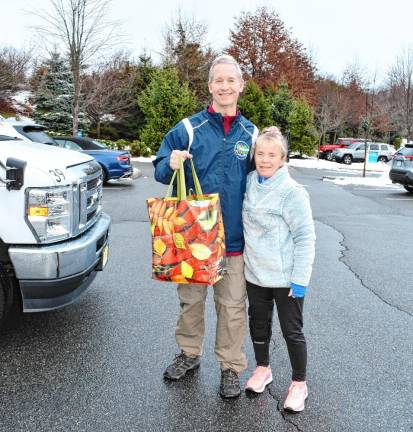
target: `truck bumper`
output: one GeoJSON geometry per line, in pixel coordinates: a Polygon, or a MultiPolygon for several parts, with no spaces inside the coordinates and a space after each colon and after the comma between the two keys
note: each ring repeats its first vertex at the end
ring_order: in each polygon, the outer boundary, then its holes
{"type": "Polygon", "coordinates": [[[16,277],[19,281],[24,312],[40,312],[60,308],[73,302],[86,290],[96,276],[96,272],[102,269],[107,256],[108,236],[111,220],[108,215],[102,214],[93,227],[76,239],[70,240],[52,245],[38,246],[15,246],[9,248],[9,255],[15,270],[16,277]]]}

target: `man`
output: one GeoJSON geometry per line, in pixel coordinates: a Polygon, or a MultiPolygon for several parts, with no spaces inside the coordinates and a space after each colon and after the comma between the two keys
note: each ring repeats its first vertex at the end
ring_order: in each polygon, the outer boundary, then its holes
{"type": "MultiPolygon", "coordinates": [[[[214,297],[217,319],[215,353],[221,369],[220,395],[226,398],[236,397],[241,393],[238,374],[246,368],[247,362],[243,349],[246,321],[246,293],[244,273],[243,250],[244,245],[241,212],[246,183],[246,176],[250,168],[250,151],[258,131],[256,127],[241,115],[237,109],[237,102],[244,85],[239,65],[230,55],[216,57],[209,71],[209,91],[212,97],[212,104],[200,112],[179,123],[166,134],[154,162],[156,180],[166,184],[170,182],[174,170],[178,168],[180,158],[187,159],[193,157],[199,179],[204,193],[219,193],[224,222],[226,245],[225,273],[224,278],[214,285],[214,297]]],[[[175,380],[182,378],[188,370],[198,369],[203,348],[204,326],[204,311],[207,294],[207,286],[200,285],[180,284],[177,290],[180,303],[180,313],[176,330],[176,340],[181,352],[163,373],[165,378],[175,380]]],[[[188,187],[193,188],[192,176],[186,162],[185,167],[188,187]]]]}

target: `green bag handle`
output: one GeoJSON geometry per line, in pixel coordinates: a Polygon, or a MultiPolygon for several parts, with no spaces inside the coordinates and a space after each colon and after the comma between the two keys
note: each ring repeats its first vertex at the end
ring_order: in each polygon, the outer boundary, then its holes
{"type": "MultiPolygon", "coordinates": [[[[173,185],[176,177],[177,181],[177,195],[178,201],[187,199],[186,188],[185,173],[184,171],[183,160],[181,157],[179,160],[179,167],[176,171],[175,169],[167,191],[166,198],[170,198],[172,193],[173,185]]],[[[202,196],[203,194],[199,179],[196,173],[195,167],[192,158],[190,160],[191,170],[195,188],[196,196],[202,196]]]]}

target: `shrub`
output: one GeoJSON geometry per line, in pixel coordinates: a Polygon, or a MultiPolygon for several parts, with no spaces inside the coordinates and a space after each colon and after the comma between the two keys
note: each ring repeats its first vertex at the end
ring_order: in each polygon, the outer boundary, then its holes
{"type": "Polygon", "coordinates": [[[117,149],[120,150],[125,150],[128,146],[129,148],[129,143],[127,140],[123,139],[120,139],[115,142],[115,144],[117,149]]]}
{"type": "Polygon", "coordinates": [[[134,140],[130,145],[130,151],[132,156],[138,156],[147,157],[151,156],[151,149],[143,142],[136,140],[134,140]]]}
{"type": "Polygon", "coordinates": [[[393,144],[396,149],[399,149],[402,143],[402,137],[398,136],[397,135],[394,139],[393,144]]]}

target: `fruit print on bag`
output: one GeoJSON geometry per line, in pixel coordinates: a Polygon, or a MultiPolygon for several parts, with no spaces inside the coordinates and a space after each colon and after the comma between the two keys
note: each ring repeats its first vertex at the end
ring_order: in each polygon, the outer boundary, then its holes
{"type": "Polygon", "coordinates": [[[186,283],[213,284],[222,278],[223,270],[222,262],[225,250],[224,230],[218,194],[211,194],[194,197],[189,196],[187,200],[182,200],[178,202],[177,198],[149,198],[147,202],[152,238],[152,274],[154,279],[179,283],[186,283]]]}

